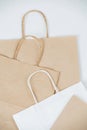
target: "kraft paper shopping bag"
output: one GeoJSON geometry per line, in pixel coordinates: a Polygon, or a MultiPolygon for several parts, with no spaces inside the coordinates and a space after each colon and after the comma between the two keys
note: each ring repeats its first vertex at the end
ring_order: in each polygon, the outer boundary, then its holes
{"type": "Polygon", "coordinates": [[[50,129],[55,121],[62,111],[72,96],[74,94],[81,98],[87,102],[87,93],[83,85],[82,84],[82,83],[75,84],[75,85],[68,88],[60,92],[59,93],[58,89],[55,84],[48,72],[47,72],[43,70],[39,70],[41,71],[37,71],[31,74],[28,79],[28,85],[31,91],[33,97],[36,104],[37,105],[34,105],[14,115],[13,117],[17,125],[20,130],[26,130],[24,129],[29,130],[29,129],[34,130],[50,130],[50,129]],[[55,91],[55,95],[52,96],[46,99],[39,103],[38,103],[37,99],[36,94],[35,95],[31,86],[30,80],[32,77],[33,76],[37,73],[39,72],[42,72],[48,75],[48,76],[51,81],[55,91]]]}
{"type": "MultiPolygon", "coordinates": [[[[34,104],[34,101],[31,94],[29,89],[27,89],[27,84],[26,82],[29,75],[34,71],[42,69],[41,67],[35,66],[36,65],[38,61],[40,56],[39,56],[41,49],[42,49],[38,39],[36,37],[32,36],[28,36],[29,37],[34,39],[32,39],[26,40],[27,36],[26,36],[26,37],[19,40],[2,40],[0,43],[0,100],[5,102],[9,104],[11,104],[24,108],[28,107],[34,104]],[[22,42],[24,46],[25,41],[28,46],[27,50],[25,51],[19,50],[23,48],[21,48],[22,42]],[[19,51],[21,51],[20,55],[22,56],[21,59],[16,59],[16,57],[19,51]],[[29,55],[27,57],[29,60],[30,61],[26,63],[26,59],[27,61],[25,54],[29,55]],[[25,59],[25,62],[22,60],[25,59]],[[31,62],[31,65],[28,63],[31,62]],[[28,53],[28,49],[29,47],[29,51],[28,53]],[[34,55],[31,54],[35,53],[34,54],[34,55]],[[31,44],[30,46],[28,45],[31,44]],[[33,67],[32,65],[33,63],[33,67]]],[[[40,74],[35,76],[33,82],[32,80],[33,87],[34,85],[34,90],[38,96],[38,100],[40,101],[48,97],[54,93],[54,91],[52,88],[52,86],[47,77],[43,74],[40,74]],[[40,82],[37,82],[37,78],[41,79],[40,80],[40,82]],[[40,87],[41,85],[42,83],[42,88],[40,87]]],[[[2,111],[2,106],[4,111],[2,113],[0,117],[0,126],[2,126],[0,130],[11,130],[9,129],[15,130],[17,129],[13,123],[11,118],[10,118],[12,115],[8,113],[10,113],[10,109],[4,105],[2,105],[1,109],[2,111]],[[9,120],[8,124],[6,126],[6,119],[9,118],[9,120]],[[7,117],[5,120],[5,115],[9,116],[7,117]],[[1,125],[4,124],[3,126],[1,125]],[[6,108],[8,109],[5,109],[6,108]]],[[[52,76],[55,82],[56,84],[59,78],[59,72],[44,68],[42,68],[48,71],[52,76]]],[[[14,110],[15,112],[19,112],[15,109],[14,110]]]]}
{"type": "MultiPolygon", "coordinates": [[[[12,103],[16,105],[18,105],[22,107],[26,107],[31,106],[34,102],[32,96],[30,92],[27,88],[27,86],[26,82],[27,78],[33,71],[41,69],[41,67],[33,66],[18,60],[16,57],[18,54],[20,50],[21,44],[21,42],[25,41],[26,37],[30,37],[34,39],[36,43],[34,44],[36,44],[40,47],[39,45],[39,41],[36,37],[32,36],[27,36],[23,39],[21,39],[21,40],[16,48],[16,51],[14,53],[15,58],[5,57],[7,56],[0,55],[0,74],[1,72],[0,79],[0,100],[10,103],[12,103]]],[[[38,95],[38,97],[39,101],[44,99],[45,98],[46,98],[53,94],[53,90],[51,89],[50,88],[51,84],[50,83],[47,77],[41,74],[38,74],[33,81],[34,89],[38,95]],[[47,86],[42,88],[34,86],[36,85],[40,86],[41,82],[43,87],[44,85],[47,86]],[[37,77],[41,78],[39,85],[37,82],[37,77]],[[49,87],[47,87],[48,85],[49,87]],[[49,90],[50,89],[50,92],[49,90]]],[[[45,70],[50,71],[50,74],[52,74],[53,78],[57,84],[57,82],[59,77],[59,73],[56,71],[50,70],[51,69],[47,69],[45,70]]],[[[42,48],[38,48],[40,49],[42,48]]]]}
{"type": "MultiPolygon", "coordinates": [[[[21,62],[13,59],[7,58],[3,56],[0,56],[0,100],[17,105],[22,107],[26,107],[31,106],[34,102],[34,101],[30,92],[30,91],[27,86],[27,79],[30,74],[35,71],[38,70],[43,69],[41,68],[36,66],[32,66],[21,62]]],[[[32,81],[34,92],[35,90],[37,95],[38,93],[38,99],[39,101],[43,100],[43,99],[48,97],[53,94],[54,91],[53,91],[51,83],[49,81],[48,77],[43,74],[38,74],[40,75],[36,75],[32,81]],[[37,78],[41,79],[39,83],[38,81],[37,78]],[[42,87],[39,86],[42,84],[42,87]],[[50,88],[51,86],[51,90],[50,88]]],[[[48,69],[46,69],[52,76],[55,82],[57,82],[58,78],[58,73],[48,69]]]]}
{"type": "Polygon", "coordinates": [[[28,14],[34,13],[38,13],[42,15],[44,19],[46,27],[46,37],[44,38],[39,38],[43,41],[42,43],[44,44],[43,47],[42,55],[40,62],[38,62],[39,66],[50,68],[57,71],[60,71],[60,79],[58,83],[59,90],[61,90],[70,86],[71,85],[72,85],[80,81],[79,67],[77,45],[77,40],[76,36],[72,36],[56,37],[49,37],[47,21],[45,16],[41,11],[37,10],[32,10],[28,11],[28,12],[24,14],[22,21],[22,37],[24,37],[26,36],[25,31],[25,20],[28,14]]]}
{"type": "Polygon", "coordinates": [[[60,76],[58,84],[59,90],[61,90],[70,86],[80,81],[79,67],[78,58],[77,44],[77,40],[76,36],[55,37],[49,37],[47,21],[45,16],[41,11],[37,10],[31,10],[24,14],[24,15],[22,19],[22,37],[21,39],[7,40],[0,40],[0,53],[4,55],[9,57],[14,58],[25,63],[31,64],[34,65],[41,66],[45,68],[49,68],[60,72],[60,76]],[[31,13],[36,13],[34,12],[39,13],[43,16],[45,22],[46,28],[46,37],[44,38],[38,38],[38,43],[40,44],[37,44],[37,39],[36,41],[29,38],[30,39],[24,39],[28,36],[25,33],[25,22],[27,15],[31,13]],[[17,55],[14,55],[14,51],[15,53],[17,55]],[[20,48],[20,51],[17,50],[20,48]]]}
{"type": "Polygon", "coordinates": [[[66,106],[65,108],[59,117],[55,122],[51,129],[52,130],[87,130],[87,103],[85,103],[81,100],[75,96],[73,97],[72,98],[66,106]]]}

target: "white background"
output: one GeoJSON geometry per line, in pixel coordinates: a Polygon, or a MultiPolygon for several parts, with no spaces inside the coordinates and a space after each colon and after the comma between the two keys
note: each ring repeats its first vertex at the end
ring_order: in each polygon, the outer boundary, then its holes
{"type": "MultiPolygon", "coordinates": [[[[87,88],[87,0],[0,0],[0,39],[11,39],[20,38],[21,36],[21,19],[24,13],[29,10],[33,9],[37,9],[43,11],[45,14],[47,18],[49,27],[49,35],[52,36],[60,36],[73,35],[77,35],[78,39],[78,47],[79,53],[80,69],[81,79],[87,88]]],[[[30,15],[26,20],[26,33],[33,34],[43,37],[45,36],[45,26],[44,26],[42,17],[36,14],[35,14],[30,15]]]]}

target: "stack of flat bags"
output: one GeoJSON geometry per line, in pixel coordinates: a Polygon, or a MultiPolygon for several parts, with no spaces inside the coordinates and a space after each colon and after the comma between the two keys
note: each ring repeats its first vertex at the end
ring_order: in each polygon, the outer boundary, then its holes
{"type": "MultiPolygon", "coordinates": [[[[78,57],[77,44],[77,40],[76,36],[58,37],[52,37],[50,38],[48,34],[48,30],[47,21],[45,15],[40,11],[36,10],[32,10],[24,14],[22,21],[22,38],[20,39],[6,40],[0,40],[0,130],[17,130],[16,124],[14,122],[12,118],[12,115],[34,104],[34,101],[31,93],[28,87],[27,86],[27,80],[29,76],[29,75],[38,70],[44,69],[46,71],[51,75],[59,91],[61,91],[79,82],[80,81],[79,66],[78,57]],[[39,13],[43,16],[45,22],[46,28],[46,37],[44,38],[38,38],[34,36],[25,34],[25,19],[27,15],[34,12],[39,13]]],[[[54,94],[54,91],[50,82],[48,78],[45,74],[39,73],[35,75],[32,81],[33,91],[36,93],[38,101],[41,101],[54,94]]]]}

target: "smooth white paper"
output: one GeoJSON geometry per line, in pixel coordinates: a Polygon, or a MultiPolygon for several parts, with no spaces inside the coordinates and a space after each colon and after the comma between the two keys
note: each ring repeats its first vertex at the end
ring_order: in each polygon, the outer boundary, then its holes
{"type": "Polygon", "coordinates": [[[59,92],[56,94],[42,101],[41,102],[34,105],[14,115],[13,114],[13,119],[14,119],[19,129],[20,130],[50,130],[50,129],[54,123],[55,121],[61,113],[63,110],[65,106],[69,101],[73,95],[75,95],[79,97],[81,99],[87,103],[87,93],[86,89],[81,82],[80,82],[76,84],[59,92]]]}

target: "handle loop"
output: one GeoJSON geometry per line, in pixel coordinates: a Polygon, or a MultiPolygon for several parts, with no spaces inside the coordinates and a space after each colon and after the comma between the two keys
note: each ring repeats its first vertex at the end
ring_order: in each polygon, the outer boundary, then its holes
{"type": "Polygon", "coordinates": [[[58,89],[55,84],[54,81],[51,76],[47,71],[43,70],[39,70],[34,72],[28,77],[27,83],[32,95],[35,102],[36,103],[38,103],[37,99],[33,91],[30,81],[32,77],[36,74],[40,72],[43,73],[45,73],[49,78],[51,82],[54,89],[54,92],[57,93],[58,91],[58,89]]]}
{"type": "Polygon", "coordinates": [[[26,35],[25,37],[20,39],[15,50],[14,57],[12,58],[16,59],[18,55],[20,49],[24,41],[25,39],[26,41],[26,38],[30,37],[34,39],[38,45],[40,47],[38,48],[42,47],[40,46],[40,42],[38,38],[34,36],[30,35],[26,35]],[[39,44],[38,44],[38,43],[39,43],[39,44]]]}
{"type": "Polygon", "coordinates": [[[27,12],[26,12],[23,17],[22,20],[22,37],[24,38],[26,36],[25,33],[25,17],[29,14],[35,12],[41,14],[44,20],[46,27],[46,36],[48,39],[48,26],[47,22],[46,17],[41,11],[37,10],[31,10],[27,12]]]}

